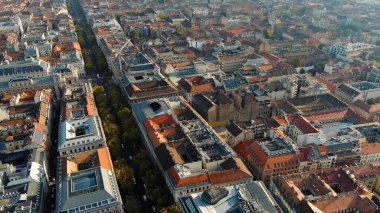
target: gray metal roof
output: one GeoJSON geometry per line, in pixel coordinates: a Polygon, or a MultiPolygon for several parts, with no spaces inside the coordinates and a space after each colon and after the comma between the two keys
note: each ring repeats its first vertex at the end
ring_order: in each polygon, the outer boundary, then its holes
{"type": "Polygon", "coordinates": [[[21,75],[29,73],[48,72],[49,65],[47,62],[41,61],[35,61],[31,60],[29,61],[18,61],[7,64],[0,65],[0,76],[15,75],[21,75]]]}

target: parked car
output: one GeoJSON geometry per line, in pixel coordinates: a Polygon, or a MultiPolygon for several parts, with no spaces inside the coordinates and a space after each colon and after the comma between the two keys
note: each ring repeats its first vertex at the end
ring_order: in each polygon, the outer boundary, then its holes
{"type": "Polygon", "coordinates": [[[136,180],[133,176],[133,181],[136,186],[136,180]]]}

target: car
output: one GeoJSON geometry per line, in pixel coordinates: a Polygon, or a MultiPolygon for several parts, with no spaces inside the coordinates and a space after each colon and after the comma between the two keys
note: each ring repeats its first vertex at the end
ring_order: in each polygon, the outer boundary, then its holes
{"type": "Polygon", "coordinates": [[[155,206],[152,206],[152,211],[155,212],[156,212],[156,210],[155,206]]]}
{"type": "Polygon", "coordinates": [[[132,160],[132,156],[130,154],[129,159],[132,160]]]}
{"type": "Polygon", "coordinates": [[[136,180],[133,176],[133,181],[136,186],[136,180]]]}
{"type": "Polygon", "coordinates": [[[124,146],[125,145],[121,144],[121,148],[124,148],[124,146]]]}
{"type": "Polygon", "coordinates": [[[143,195],[143,199],[145,203],[147,200],[147,196],[145,195],[143,195]]]}

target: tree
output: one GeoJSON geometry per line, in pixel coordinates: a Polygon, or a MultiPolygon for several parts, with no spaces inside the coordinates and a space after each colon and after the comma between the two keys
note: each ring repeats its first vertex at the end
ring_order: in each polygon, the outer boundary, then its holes
{"type": "Polygon", "coordinates": [[[138,42],[140,39],[138,31],[134,30],[133,31],[132,30],[130,34],[130,38],[134,43],[138,43],[138,42]]]}
{"type": "Polygon", "coordinates": [[[82,35],[80,36],[78,35],[77,39],[78,37],[78,41],[81,47],[84,47],[85,45],[85,41],[83,36],[82,35]]]}
{"type": "Polygon", "coordinates": [[[128,134],[126,139],[129,141],[133,142],[134,141],[139,141],[140,139],[140,134],[139,130],[135,127],[129,129],[129,134],[128,134]]]}
{"type": "Polygon", "coordinates": [[[300,58],[296,58],[296,60],[295,58],[293,63],[294,67],[301,67],[303,64],[302,60],[300,58]]]}
{"type": "Polygon", "coordinates": [[[184,33],[183,32],[183,28],[179,25],[175,26],[175,31],[180,34],[184,33]]]}
{"type": "Polygon", "coordinates": [[[124,201],[127,213],[128,212],[133,213],[137,213],[141,212],[141,205],[140,207],[138,200],[133,196],[129,196],[129,195],[125,197],[125,201],[124,201]]]}
{"type": "Polygon", "coordinates": [[[376,68],[380,69],[380,62],[376,61],[372,62],[373,66],[377,67],[376,68]]]}
{"type": "Polygon", "coordinates": [[[374,43],[378,46],[380,46],[380,40],[378,40],[374,43]]]}
{"type": "Polygon", "coordinates": [[[161,209],[160,213],[178,213],[180,212],[180,208],[178,203],[171,205],[166,207],[162,209],[161,209]]]}
{"type": "Polygon", "coordinates": [[[96,39],[94,35],[93,36],[92,31],[90,34],[86,34],[87,36],[86,35],[87,41],[90,45],[95,45],[96,43],[96,39]]]}
{"type": "Polygon", "coordinates": [[[128,166],[124,158],[118,158],[114,163],[114,168],[117,181],[119,186],[121,190],[125,192],[130,190],[133,189],[133,185],[134,185],[133,181],[134,173],[133,169],[128,166]]]}
{"type": "Polygon", "coordinates": [[[130,118],[131,110],[129,108],[124,106],[124,107],[120,109],[117,113],[117,117],[120,119],[122,119],[122,121],[128,118],[130,118]]]}
{"type": "Polygon", "coordinates": [[[266,38],[271,38],[273,35],[273,31],[270,29],[268,29],[264,31],[265,37],[266,38]]]}
{"type": "Polygon", "coordinates": [[[82,49],[82,55],[84,62],[85,70],[88,71],[92,71],[93,69],[93,65],[91,59],[91,58],[87,49],[82,49]]]}
{"type": "Polygon", "coordinates": [[[116,133],[120,130],[119,129],[118,125],[117,125],[111,121],[109,122],[105,122],[104,131],[107,136],[109,135],[113,135],[116,136],[115,133],[116,133]]]}
{"type": "Polygon", "coordinates": [[[94,86],[93,88],[93,92],[95,96],[101,94],[105,93],[104,92],[104,87],[102,86],[94,86]]]}
{"type": "Polygon", "coordinates": [[[372,98],[367,100],[367,104],[370,105],[376,104],[376,100],[372,98]]]}

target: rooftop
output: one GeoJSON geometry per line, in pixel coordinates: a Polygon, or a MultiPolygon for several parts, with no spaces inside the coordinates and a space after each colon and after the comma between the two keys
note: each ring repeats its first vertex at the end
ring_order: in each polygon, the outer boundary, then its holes
{"type": "Polygon", "coordinates": [[[108,148],[100,148],[100,149],[83,152],[66,157],[60,157],[58,161],[59,167],[60,168],[58,180],[60,187],[57,187],[57,198],[59,201],[56,207],[58,211],[69,211],[76,208],[89,210],[94,208],[98,208],[102,206],[112,205],[115,203],[121,203],[121,200],[113,170],[112,164],[109,153],[108,148]]]}
{"type": "Polygon", "coordinates": [[[373,208],[377,209],[376,205],[364,196],[370,195],[370,191],[365,186],[358,184],[354,176],[345,168],[338,167],[336,168],[332,168],[320,170],[310,173],[304,173],[285,175],[274,177],[272,181],[279,190],[280,188],[280,194],[288,204],[293,206],[293,208],[303,212],[313,212],[317,211],[326,212],[334,212],[344,210],[351,208],[361,209],[368,209],[371,213],[373,208]],[[310,205],[314,205],[315,208],[311,208],[310,205]],[[367,207],[363,208],[365,206],[364,203],[366,203],[367,207]],[[351,203],[350,201],[356,201],[351,203]]]}
{"type": "Polygon", "coordinates": [[[273,156],[289,154],[294,152],[293,147],[287,142],[283,139],[275,139],[273,140],[259,143],[260,146],[263,151],[269,156],[273,156]]]}
{"type": "Polygon", "coordinates": [[[180,205],[183,210],[187,212],[207,213],[212,212],[244,212],[253,211],[277,212],[281,212],[280,208],[262,182],[258,181],[254,182],[222,188],[206,190],[204,193],[195,193],[185,197],[180,198],[180,205]]]}
{"type": "Polygon", "coordinates": [[[289,125],[293,125],[295,126],[304,134],[318,133],[319,132],[314,126],[310,124],[310,122],[306,120],[303,116],[296,114],[289,114],[291,115],[286,115],[285,118],[287,121],[289,125]]]}

